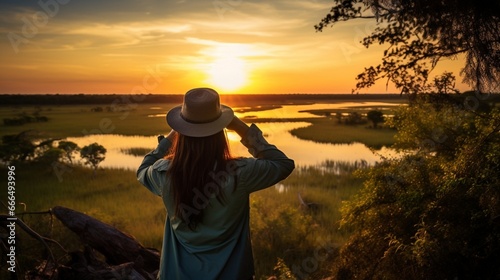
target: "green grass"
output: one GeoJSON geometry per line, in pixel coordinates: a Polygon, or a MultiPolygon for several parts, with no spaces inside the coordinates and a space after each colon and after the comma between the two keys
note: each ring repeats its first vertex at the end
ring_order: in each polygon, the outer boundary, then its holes
{"type": "Polygon", "coordinates": [[[55,173],[53,168],[29,165],[16,166],[16,203],[25,203],[27,212],[44,211],[59,205],[86,213],[135,236],[146,246],[157,247],[161,240],[161,234],[165,215],[165,211],[160,198],[154,196],[137,181],[133,171],[121,169],[98,169],[95,178],[92,178],[92,170],[79,166],[60,168],[55,173]]]}
{"type": "Polygon", "coordinates": [[[380,148],[383,146],[391,146],[394,142],[395,130],[387,128],[377,128],[379,129],[368,128],[367,125],[350,125],[338,124],[337,119],[324,118],[310,119],[311,125],[309,126],[295,129],[291,131],[291,134],[299,138],[324,143],[331,143],[335,144],[359,142],[364,144],[369,147],[376,148],[380,148]]]}
{"type": "MultiPolygon", "coordinates": [[[[6,126],[1,124],[0,136],[19,133],[26,130],[35,130],[39,132],[41,138],[60,138],[84,136],[90,134],[146,135],[145,136],[165,134],[171,129],[167,125],[164,117],[147,117],[151,115],[164,114],[175,104],[134,104],[134,107],[125,107],[123,112],[92,112],[91,109],[99,106],[104,108],[108,105],[76,105],[56,106],[32,107],[0,107],[0,119],[17,117],[23,112],[29,115],[41,108],[40,114],[49,118],[49,122],[35,123],[30,123],[20,126],[6,126]],[[163,109],[153,109],[159,106],[163,109]]],[[[360,142],[370,147],[378,148],[391,145],[394,141],[395,131],[387,128],[377,129],[371,129],[364,125],[355,126],[339,125],[334,118],[309,118],[305,119],[284,119],[271,121],[309,121],[311,126],[291,130],[291,134],[303,139],[326,143],[345,143],[360,142]]],[[[247,122],[270,121],[263,119],[252,119],[247,122]]]]}
{"type": "MultiPolygon", "coordinates": [[[[282,182],[287,189],[281,193],[274,186],[251,195],[251,219],[252,239],[257,275],[263,279],[273,274],[273,269],[280,257],[288,266],[301,265],[303,260],[313,255],[315,249],[326,244],[336,250],[346,239],[349,234],[339,228],[340,206],[360,189],[362,181],[352,176],[353,169],[345,163],[341,174],[333,170],[325,171],[325,167],[298,167],[291,176],[282,182]],[[300,206],[298,195],[299,191],[305,200],[320,205],[317,211],[306,210],[300,206]]],[[[16,193],[17,213],[24,212],[20,203],[25,203],[27,212],[46,211],[58,205],[84,212],[136,237],[145,246],[160,250],[166,213],[162,201],[137,182],[134,171],[119,169],[99,169],[94,179],[91,170],[80,166],[73,166],[59,169],[55,174],[53,169],[45,166],[19,165],[16,168],[16,193]]],[[[24,219],[42,233],[61,238],[65,247],[75,248],[75,236],[60,225],[50,228],[48,216],[41,219],[40,215],[24,215],[24,219]]],[[[324,261],[314,273],[326,275],[331,262],[324,261]]],[[[6,169],[2,168],[0,172],[6,174],[6,169]]],[[[334,258],[336,254],[332,253],[329,257],[334,258]]],[[[5,195],[0,199],[5,203],[5,195]]]]}
{"type": "Polygon", "coordinates": [[[301,112],[307,112],[318,116],[322,116],[329,115],[333,116],[337,113],[346,114],[353,112],[358,112],[365,115],[370,111],[373,110],[381,111],[384,115],[389,115],[393,113],[395,108],[401,106],[401,103],[393,103],[395,104],[391,106],[391,105],[383,107],[374,107],[370,105],[362,106],[358,106],[346,108],[338,109],[319,109],[305,110],[301,112]]]}
{"type": "Polygon", "coordinates": [[[93,112],[91,109],[99,106],[104,108],[109,105],[78,105],[50,106],[36,107],[41,109],[40,114],[49,118],[49,122],[31,123],[20,126],[7,126],[3,125],[3,119],[15,117],[24,112],[29,115],[33,114],[37,109],[34,107],[0,107],[0,117],[2,129],[0,132],[0,136],[11,134],[16,134],[22,131],[29,130],[38,130],[45,138],[55,138],[76,137],[91,134],[151,135],[168,132],[170,129],[166,123],[165,117],[148,117],[149,115],[164,114],[175,104],[135,104],[134,107],[125,107],[123,112],[109,112],[105,110],[102,112],[93,112]],[[163,109],[151,109],[158,106],[163,109]]]}
{"type": "MultiPolygon", "coordinates": [[[[255,263],[258,280],[274,274],[273,270],[279,259],[283,260],[279,266],[299,267],[322,246],[333,248],[328,255],[309,276],[314,279],[327,277],[330,266],[340,245],[346,241],[349,233],[339,228],[340,208],[343,202],[350,199],[361,188],[362,180],[353,176],[354,167],[346,163],[328,163],[323,166],[309,166],[299,167],[282,183],[286,190],[280,193],[274,186],[251,195],[251,224],[255,263]],[[306,210],[300,206],[298,198],[299,192],[305,201],[319,205],[318,210],[306,210]]],[[[99,169],[95,178],[91,178],[92,170],[78,166],[65,167],[56,170],[47,166],[19,165],[16,169],[16,202],[25,204],[28,212],[45,211],[57,205],[68,207],[91,215],[136,237],[144,246],[161,249],[164,221],[166,215],[161,199],[153,195],[137,182],[134,171],[119,169],[99,169]]],[[[32,123],[21,126],[2,126],[0,136],[17,133],[31,129],[40,131],[45,138],[63,138],[73,136],[82,136],[89,133],[107,133],[129,135],[155,135],[169,131],[164,117],[148,117],[149,115],[164,114],[173,104],[141,104],[121,112],[92,112],[92,108],[106,105],[25,107],[0,107],[0,119],[16,117],[23,112],[30,114],[41,108],[40,115],[48,117],[49,121],[45,123],[32,123]],[[160,106],[161,110],[152,108],[160,106]]],[[[291,133],[300,138],[321,142],[338,143],[362,142],[370,146],[392,145],[394,131],[385,129],[369,129],[363,126],[349,126],[337,124],[335,119],[308,119],[312,126],[295,130],[291,133]]],[[[52,225],[49,217],[37,215],[24,215],[24,219],[45,235],[64,240],[68,248],[74,247],[76,242],[73,235],[56,222],[52,225]]],[[[141,155],[148,151],[132,148],[124,152],[141,155]]],[[[0,200],[5,203],[5,196],[1,196],[0,200]]],[[[5,174],[5,169],[0,169],[5,174]]]]}

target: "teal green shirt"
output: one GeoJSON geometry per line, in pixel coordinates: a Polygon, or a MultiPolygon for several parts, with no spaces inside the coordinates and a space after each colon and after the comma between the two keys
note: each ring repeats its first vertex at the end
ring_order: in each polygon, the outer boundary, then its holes
{"type": "Polygon", "coordinates": [[[231,162],[225,170],[213,175],[214,183],[220,184],[225,194],[226,200],[224,204],[219,203],[212,193],[208,184],[202,193],[198,192],[193,199],[194,208],[186,207],[185,211],[186,215],[200,210],[204,211],[203,219],[194,230],[189,229],[182,220],[173,216],[175,212],[175,204],[172,198],[170,182],[166,174],[170,161],[162,159],[172,144],[168,139],[163,139],[155,150],[146,155],[137,172],[138,180],[153,193],[162,197],[167,213],[158,279],[251,279],[254,274],[253,255],[250,241],[249,218],[249,197],[250,193],[269,187],[286,178],[294,168],[294,162],[275,146],[267,143],[258,127],[252,124],[247,134],[241,141],[248,149],[253,158],[238,158],[231,162]]]}

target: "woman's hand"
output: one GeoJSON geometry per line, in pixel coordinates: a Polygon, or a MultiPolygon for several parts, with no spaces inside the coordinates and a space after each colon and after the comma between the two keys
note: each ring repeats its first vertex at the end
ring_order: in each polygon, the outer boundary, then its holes
{"type": "Polygon", "coordinates": [[[243,137],[245,135],[249,128],[250,127],[236,116],[234,116],[233,120],[227,125],[227,129],[233,130],[241,137],[243,137]]]}

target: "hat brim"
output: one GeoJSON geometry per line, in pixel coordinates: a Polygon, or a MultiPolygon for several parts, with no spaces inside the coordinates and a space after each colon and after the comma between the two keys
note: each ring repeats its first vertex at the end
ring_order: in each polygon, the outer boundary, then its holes
{"type": "Polygon", "coordinates": [[[215,121],[204,123],[195,123],[189,122],[182,118],[181,113],[182,105],[177,106],[173,108],[168,112],[166,116],[166,120],[169,126],[174,130],[181,134],[192,137],[204,137],[208,136],[213,135],[224,129],[234,118],[234,114],[233,110],[229,107],[221,104],[221,115],[215,121]]]}

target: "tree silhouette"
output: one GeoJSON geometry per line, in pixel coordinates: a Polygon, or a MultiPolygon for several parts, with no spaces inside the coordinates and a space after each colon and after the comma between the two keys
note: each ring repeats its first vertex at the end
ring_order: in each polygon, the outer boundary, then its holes
{"type": "Polygon", "coordinates": [[[94,143],[83,147],[80,151],[80,155],[83,160],[84,158],[84,163],[91,166],[93,169],[93,177],[94,177],[99,164],[105,159],[105,155],[107,151],[105,148],[97,143],[94,143]]]}
{"type": "Polygon", "coordinates": [[[28,160],[34,156],[37,145],[33,144],[33,140],[36,136],[36,132],[32,130],[27,130],[15,135],[6,135],[2,136],[2,142],[0,145],[0,159],[6,163],[10,163],[23,162],[28,160]]]}
{"type": "Polygon", "coordinates": [[[388,0],[334,0],[334,7],[315,28],[319,31],[336,22],[362,18],[375,19],[379,26],[361,42],[367,47],[377,43],[388,45],[378,66],[367,67],[357,78],[356,90],[368,87],[383,78],[412,97],[412,106],[401,106],[395,113],[391,126],[397,129],[394,148],[404,152],[399,157],[389,158],[367,170],[363,188],[357,197],[343,205],[341,225],[353,232],[341,250],[332,270],[337,279],[471,279],[500,279],[500,267],[496,265],[500,257],[500,181],[498,172],[500,153],[500,110],[496,107],[482,109],[482,103],[471,107],[467,102],[471,92],[458,95],[454,87],[455,76],[447,72],[427,84],[429,73],[441,59],[464,54],[466,63],[461,73],[465,81],[479,92],[498,90],[500,66],[500,0],[475,1],[471,0],[440,1],[426,0],[404,1],[388,0]]]}
{"type": "Polygon", "coordinates": [[[72,163],[73,155],[73,154],[79,150],[79,148],[77,144],[73,142],[69,141],[60,141],[58,144],[58,148],[64,150],[64,153],[70,164],[72,163]]]}
{"type": "Polygon", "coordinates": [[[380,123],[384,122],[384,117],[382,112],[377,110],[372,110],[368,112],[367,115],[368,120],[372,122],[373,124],[373,128],[377,128],[378,123],[380,123]]]}
{"type": "Polygon", "coordinates": [[[435,77],[433,81],[430,86],[434,88],[434,93],[440,94],[444,94],[459,93],[459,92],[455,87],[455,79],[454,75],[450,72],[445,71],[442,75],[435,77]]]}
{"type": "Polygon", "coordinates": [[[464,55],[466,59],[465,65],[461,72],[464,82],[480,92],[497,91],[499,87],[500,61],[500,0],[485,0],[481,1],[469,0],[445,1],[423,0],[407,1],[385,0],[334,0],[334,5],[326,16],[314,27],[318,31],[322,31],[326,27],[341,21],[347,21],[355,19],[373,19],[377,21],[377,28],[361,41],[364,46],[369,47],[373,44],[388,44],[383,54],[382,62],[376,66],[366,67],[362,73],[357,76],[357,82],[355,91],[372,86],[378,79],[386,79],[387,83],[392,82],[403,93],[415,94],[419,93],[427,80],[429,73],[442,58],[453,58],[460,54],[464,55]]]}
{"type": "Polygon", "coordinates": [[[53,164],[59,162],[62,157],[64,156],[64,152],[63,150],[58,148],[57,148],[52,147],[45,149],[36,157],[35,161],[45,164],[50,167],[52,163],[53,164]]]}

